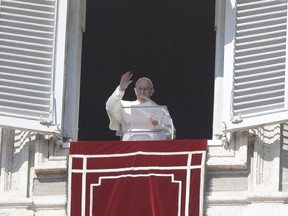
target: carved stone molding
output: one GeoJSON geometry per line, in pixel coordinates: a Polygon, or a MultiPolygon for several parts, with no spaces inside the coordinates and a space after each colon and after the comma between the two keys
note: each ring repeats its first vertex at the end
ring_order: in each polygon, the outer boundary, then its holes
{"type": "Polygon", "coordinates": [[[268,191],[275,192],[279,191],[280,183],[280,160],[281,154],[280,156],[281,144],[280,142],[281,138],[281,129],[280,125],[274,125],[270,126],[266,126],[254,130],[256,137],[254,145],[253,157],[251,159],[251,172],[250,179],[252,180],[250,186],[250,190],[255,191],[263,191],[261,192],[268,191]]]}
{"type": "Polygon", "coordinates": [[[206,162],[208,170],[225,170],[229,169],[236,170],[245,170],[247,167],[247,150],[248,140],[249,136],[247,131],[240,131],[232,133],[230,137],[228,138],[228,142],[223,142],[220,140],[214,140],[208,141],[208,149],[207,162],[206,162]]]}

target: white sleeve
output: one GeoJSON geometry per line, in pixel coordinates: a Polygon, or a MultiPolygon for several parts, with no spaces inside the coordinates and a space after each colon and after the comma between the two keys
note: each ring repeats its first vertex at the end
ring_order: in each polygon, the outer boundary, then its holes
{"type": "Polygon", "coordinates": [[[116,130],[118,134],[120,132],[121,134],[121,128],[122,116],[121,111],[122,113],[122,106],[121,101],[124,95],[125,91],[121,91],[118,86],[111,96],[108,99],[106,103],[106,110],[110,121],[109,128],[112,130],[116,130]]]}

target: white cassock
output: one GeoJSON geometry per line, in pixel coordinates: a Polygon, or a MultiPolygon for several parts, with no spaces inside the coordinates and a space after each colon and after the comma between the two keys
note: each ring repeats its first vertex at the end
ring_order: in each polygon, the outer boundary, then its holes
{"type": "Polygon", "coordinates": [[[166,107],[157,105],[151,101],[147,101],[141,104],[138,100],[134,101],[126,101],[122,100],[125,92],[119,90],[119,86],[116,89],[106,102],[106,110],[110,121],[109,128],[116,131],[116,136],[122,136],[123,141],[155,140],[174,139],[175,129],[171,118],[166,107]],[[150,119],[152,116],[156,117],[160,122],[157,126],[153,126],[150,119]]]}

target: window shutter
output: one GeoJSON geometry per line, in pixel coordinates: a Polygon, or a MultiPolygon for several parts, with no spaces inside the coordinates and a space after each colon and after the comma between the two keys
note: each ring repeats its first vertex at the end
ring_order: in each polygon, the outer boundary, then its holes
{"type": "Polygon", "coordinates": [[[66,0],[25,0],[1,0],[0,3],[0,125],[3,127],[10,127],[52,133],[61,133],[63,85],[64,73],[65,36],[66,28],[66,16],[67,4],[66,0]]]}
{"type": "Polygon", "coordinates": [[[242,128],[253,127],[261,125],[286,121],[288,117],[287,108],[287,41],[287,0],[259,0],[255,1],[243,0],[231,1],[232,9],[227,14],[226,23],[230,22],[230,26],[225,29],[231,33],[226,32],[226,36],[231,35],[232,30],[234,32],[233,36],[230,40],[226,37],[226,51],[225,55],[226,67],[224,65],[225,97],[227,106],[224,109],[224,130],[234,130],[242,128]],[[235,22],[231,25],[231,17],[235,22]],[[228,74],[233,71],[233,75],[228,74]]]}

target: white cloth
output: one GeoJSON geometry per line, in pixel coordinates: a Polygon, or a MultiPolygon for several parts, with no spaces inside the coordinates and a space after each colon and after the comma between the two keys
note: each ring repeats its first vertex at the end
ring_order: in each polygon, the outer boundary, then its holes
{"type": "MultiPolygon", "coordinates": [[[[122,140],[161,140],[166,139],[166,135],[162,132],[152,133],[147,133],[145,134],[141,133],[137,134],[134,133],[132,138],[130,134],[123,134],[122,125],[124,118],[127,122],[127,118],[128,117],[123,117],[123,115],[128,116],[123,111],[123,107],[139,106],[143,106],[147,107],[155,105],[151,103],[153,102],[147,101],[141,104],[138,100],[134,101],[128,101],[122,100],[123,97],[125,93],[125,91],[120,91],[119,86],[118,86],[111,96],[108,99],[106,103],[106,110],[110,121],[109,126],[110,130],[115,130],[117,136],[122,136],[122,140]]],[[[174,127],[173,129],[173,133],[172,138],[174,134],[174,127]]],[[[171,119],[171,124],[173,125],[172,121],[171,119]]]]}

